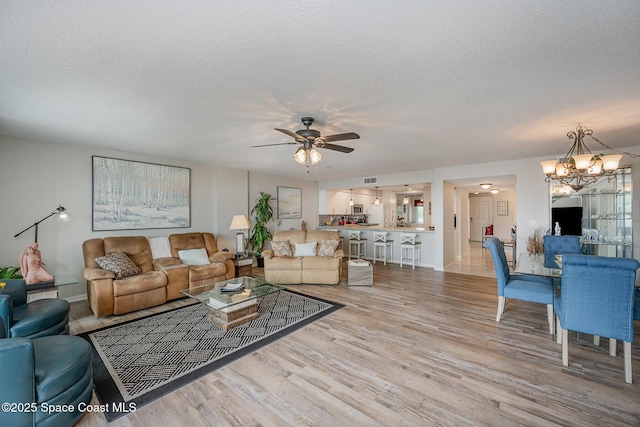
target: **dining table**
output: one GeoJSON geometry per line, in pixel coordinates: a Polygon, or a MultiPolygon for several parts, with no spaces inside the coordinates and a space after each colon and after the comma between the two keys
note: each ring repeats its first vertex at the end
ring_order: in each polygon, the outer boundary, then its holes
{"type": "Polygon", "coordinates": [[[517,273],[531,274],[536,275],[554,278],[561,278],[562,272],[560,265],[556,268],[549,268],[544,266],[544,254],[535,254],[521,253],[518,257],[514,271],[517,273]]]}

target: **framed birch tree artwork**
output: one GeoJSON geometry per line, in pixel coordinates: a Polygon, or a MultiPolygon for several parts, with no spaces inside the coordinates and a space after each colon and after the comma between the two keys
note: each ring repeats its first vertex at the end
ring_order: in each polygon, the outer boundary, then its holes
{"type": "Polygon", "coordinates": [[[92,231],[168,228],[190,228],[190,169],[186,168],[103,157],[93,155],[92,231]]]}

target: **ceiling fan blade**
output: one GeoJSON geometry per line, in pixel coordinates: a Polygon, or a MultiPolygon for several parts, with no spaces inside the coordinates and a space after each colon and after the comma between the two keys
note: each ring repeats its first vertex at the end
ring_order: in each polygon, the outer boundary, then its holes
{"type": "Polygon", "coordinates": [[[297,142],[288,142],[284,143],[277,143],[271,144],[257,145],[251,146],[251,148],[264,147],[268,146],[287,145],[296,145],[299,143],[297,142]]]}
{"type": "Polygon", "coordinates": [[[339,134],[325,136],[319,137],[326,142],[330,142],[344,140],[358,139],[361,137],[357,134],[352,132],[349,133],[339,134]]]}
{"type": "Polygon", "coordinates": [[[307,139],[303,137],[294,132],[284,129],[274,128],[274,129],[292,137],[297,140],[304,141],[307,139]]]}
{"type": "Polygon", "coordinates": [[[341,152],[345,153],[349,153],[355,150],[354,149],[354,148],[337,145],[333,144],[326,143],[322,146],[318,145],[319,148],[322,148],[341,152]]]}

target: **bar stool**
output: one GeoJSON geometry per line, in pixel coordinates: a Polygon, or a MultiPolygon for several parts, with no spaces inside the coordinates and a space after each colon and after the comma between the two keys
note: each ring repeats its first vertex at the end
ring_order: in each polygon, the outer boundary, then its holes
{"type": "Polygon", "coordinates": [[[349,259],[351,259],[353,252],[353,248],[355,247],[356,258],[358,259],[362,256],[366,256],[366,238],[361,238],[361,231],[349,231],[349,259]]]}
{"type": "Polygon", "coordinates": [[[420,252],[422,242],[416,241],[417,233],[401,233],[401,248],[400,267],[402,267],[404,260],[408,264],[410,260],[413,269],[415,269],[415,265],[417,257],[421,257],[421,250],[420,252]],[[413,257],[409,258],[409,251],[411,251],[413,257]]]}
{"type": "Polygon", "coordinates": [[[377,259],[378,260],[384,261],[384,265],[386,265],[386,261],[393,258],[393,240],[387,240],[387,232],[374,232],[374,255],[373,260],[375,265],[377,259]],[[387,256],[387,248],[389,248],[389,256],[387,256]]]}

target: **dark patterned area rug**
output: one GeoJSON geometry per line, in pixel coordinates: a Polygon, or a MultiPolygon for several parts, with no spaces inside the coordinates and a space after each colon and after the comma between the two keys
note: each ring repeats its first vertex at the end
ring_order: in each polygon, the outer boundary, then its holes
{"type": "Polygon", "coordinates": [[[209,308],[199,303],[105,328],[80,334],[91,343],[94,351],[94,386],[98,400],[109,409],[103,413],[109,422],[127,413],[129,408],[138,408],[168,393],[289,333],[342,307],[343,305],[287,290],[265,296],[257,307],[260,317],[250,322],[225,331],[208,320],[209,308]]]}

